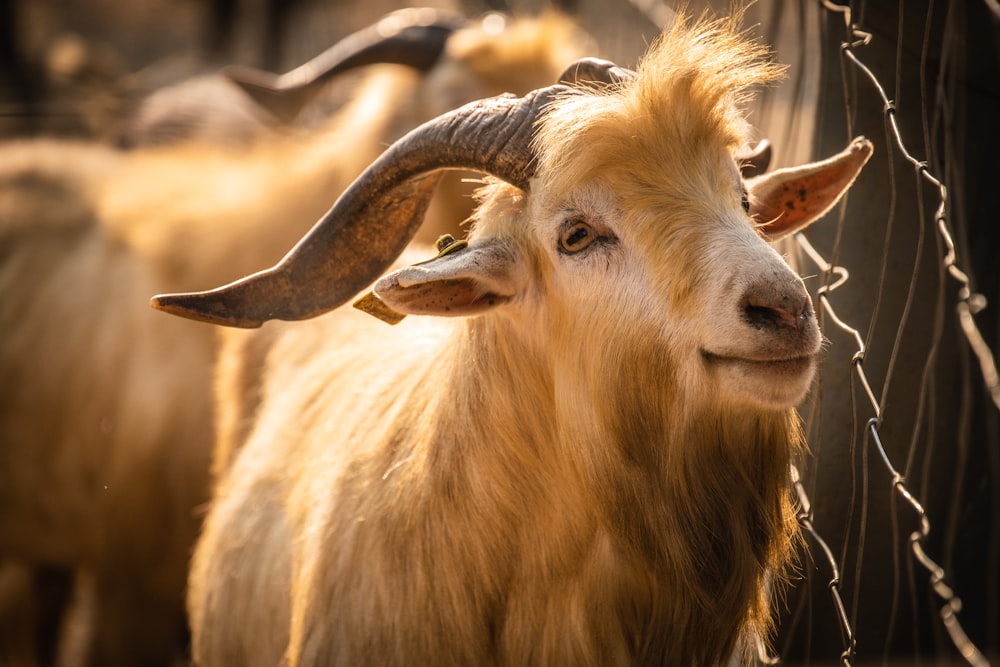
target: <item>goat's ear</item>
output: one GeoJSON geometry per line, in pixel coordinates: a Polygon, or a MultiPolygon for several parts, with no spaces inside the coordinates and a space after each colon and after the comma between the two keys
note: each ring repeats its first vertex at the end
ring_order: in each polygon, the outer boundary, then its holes
{"type": "Polygon", "coordinates": [[[517,253],[506,244],[495,240],[487,240],[467,247],[462,241],[444,248],[437,257],[422,263],[396,270],[377,281],[372,294],[362,298],[355,306],[391,323],[408,314],[460,316],[477,314],[510,301],[519,291],[517,253]],[[392,312],[399,313],[393,319],[392,312]]]}
{"type": "Polygon", "coordinates": [[[819,218],[833,207],[850,186],[872,154],[872,145],[866,138],[860,137],[853,140],[845,150],[829,159],[796,167],[781,169],[748,180],[746,184],[750,203],[750,214],[760,225],[761,232],[768,241],[774,241],[801,230],[819,218]]]}

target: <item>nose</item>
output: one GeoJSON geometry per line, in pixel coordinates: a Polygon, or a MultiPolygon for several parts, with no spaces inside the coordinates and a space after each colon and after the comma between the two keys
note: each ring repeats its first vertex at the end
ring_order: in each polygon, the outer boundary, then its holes
{"type": "Polygon", "coordinates": [[[811,300],[800,282],[786,284],[759,283],[749,286],[741,300],[742,316],[751,327],[762,330],[802,329],[813,317],[811,300]]]}

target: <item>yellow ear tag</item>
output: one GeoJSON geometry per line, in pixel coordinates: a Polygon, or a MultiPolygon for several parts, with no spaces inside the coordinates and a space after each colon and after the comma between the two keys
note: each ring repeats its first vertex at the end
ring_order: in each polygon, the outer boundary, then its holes
{"type": "MultiPolygon", "coordinates": [[[[406,315],[394,310],[384,303],[372,290],[353,302],[353,307],[377,318],[391,325],[395,325],[404,319],[406,315]]],[[[468,246],[468,240],[457,240],[448,233],[439,237],[436,242],[438,253],[435,257],[413,265],[416,266],[422,265],[436,260],[446,255],[462,249],[468,246]]]]}
{"type": "Polygon", "coordinates": [[[374,292],[370,291],[353,303],[353,307],[377,318],[391,325],[395,325],[404,319],[406,315],[388,307],[374,292]]]}

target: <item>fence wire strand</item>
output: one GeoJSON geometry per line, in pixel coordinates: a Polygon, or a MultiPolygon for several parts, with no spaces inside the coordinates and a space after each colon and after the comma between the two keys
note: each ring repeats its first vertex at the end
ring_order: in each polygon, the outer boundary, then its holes
{"type": "MultiPolygon", "coordinates": [[[[945,579],[945,571],[925,551],[923,545],[931,530],[930,520],[921,504],[906,486],[904,478],[895,468],[883,445],[880,430],[883,403],[879,401],[865,372],[864,364],[867,347],[860,331],[843,320],[835,311],[830,295],[850,278],[845,268],[829,263],[802,234],[796,236],[798,244],[829,280],[817,290],[817,299],[834,324],[854,339],[858,349],[852,357],[853,369],[871,406],[872,416],[864,427],[880,459],[890,475],[893,488],[918,517],[919,528],[909,535],[909,544],[914,560],[928,572],[931,589],[944,603],[940,610],[941,622],[959,653],[971,666],[980,667],[988,665],[986,658],[967,635],[958,619],[962,603],[945,579]]],[[[993,355],[973,317],[986,306],[985,297],[973,292],[968,274],[958,266],[954,240],[946,216],[948,191],[943,182],[931,174],[926,163],[915,158],[907,149],[895,118],[896,109],[875,74],[854,51],[868,45],[874,37],[853,23],[851,8],[828,0],[818,0],[823,9],[842,15],[848,38],[840,45],[843,57],[866,78],[882,101],[887,131],[901,156],[912,165],[918,178],[925,179],[937,192],[939,201],[933,219],[946,251],[941,261],[945,271],[959,284],[957,310],[959,323],[970,348],[978,361],[986,387],[995,405],[1000,409],[1000,379],[993,355]]],[[[856,652],[855,636],[840,593],[841,576],[837,562],[828,546],[813,527],[811,503],[796,468],[792,467],[792,483],[800,505],[799,522],[804,531],[818,546],[829,566],[831,575],[828,585],[841,629],[844,649],[840,657],[842,665],[853,665],[856,652]]]]}

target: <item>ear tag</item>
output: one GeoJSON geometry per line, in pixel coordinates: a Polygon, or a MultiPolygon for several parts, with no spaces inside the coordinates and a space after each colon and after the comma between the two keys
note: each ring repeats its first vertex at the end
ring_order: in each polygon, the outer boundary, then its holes
{"type": "Polygon", "coordinates": [[[370,291],[353,303],[353,307],[377,318],[391,325],[395,325],[404,319],[406,315],[388,307],[374,292],[370,291]]]}
{"type": "Polygon", "coordinates": [[[435,257],[415,265],[425,264],[436,260],[444,256],[463,249],[469,245],[468,240],[456,240],[451,234],[445,234],[438,237],[435,243],[438,253],[435,257]]]}
{"type": "MultiPolygon", "coordinates": [[[[377,318],[391,325],[395,325],[404,319],[406,315],[394,310],[385,304],[373,291],[370,291],[353,303],[353,307],[377,318]]],[[[432,262],[444,256],[463,249],[469,245],[467,240],[457,240],[448,233],[439,237],[435,243],[438,253],[435,257],[413,265],[418,266],[432,262]]]]}

